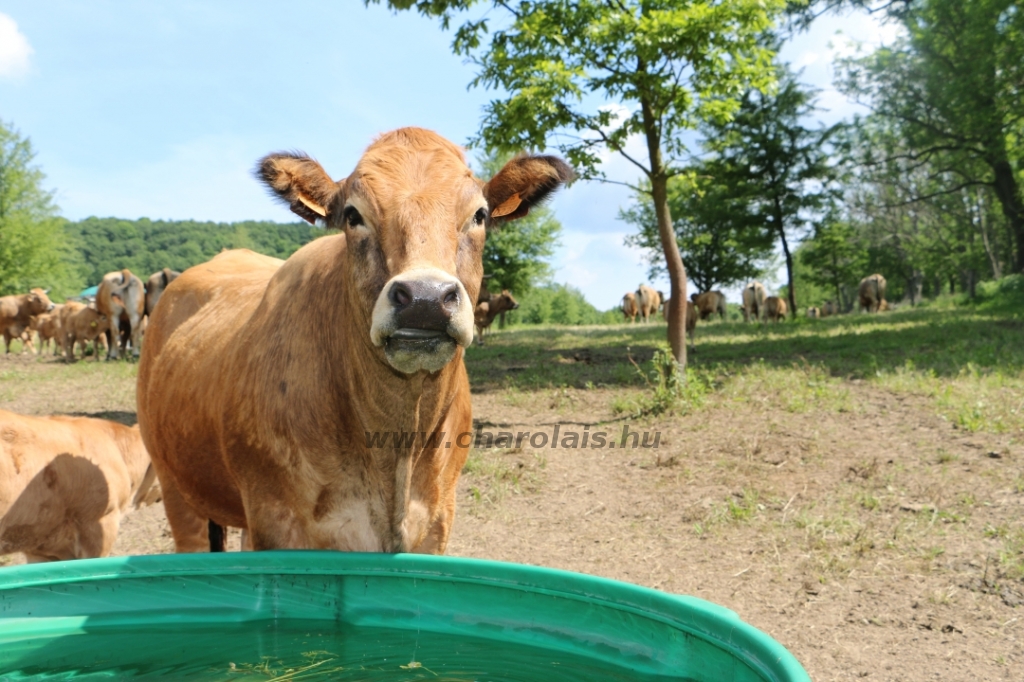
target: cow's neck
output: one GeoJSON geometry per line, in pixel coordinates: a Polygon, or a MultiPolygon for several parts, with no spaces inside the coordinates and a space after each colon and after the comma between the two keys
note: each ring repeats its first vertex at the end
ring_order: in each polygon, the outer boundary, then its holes
{"type": "Polygon", "coordinates": [[[347,401],[353,416],[359,421],[356,438],[389,436],[386,447],[368,448],[368,454],[390,499],[390,521],[386,537],[381,538],[385,551],[398,552],[410,550],[406,533],[406,520],[411,501],[417,494],[413,487],[414,470],[433,450],[423,446],[431,439],[437,437],[454,397],[463,355],[461,348],[450,363],[437,373],[419,372],[409,375],[394,370],[384,363],[366,338],[351,337],[354,327],[349,329],[348,348],[359,349],[358,359],[345,364],[345,396],[338,397],[347,401]],[[404,447],[396,447],[394,436],[414,434],[404,447]]]}

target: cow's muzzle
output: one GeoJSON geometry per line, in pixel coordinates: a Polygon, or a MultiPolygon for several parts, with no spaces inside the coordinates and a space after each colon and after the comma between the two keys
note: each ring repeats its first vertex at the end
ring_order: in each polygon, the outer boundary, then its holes
{"type": "Polygon", "coordinates": [[[375,304],[370,333],[373,344],[384,348],[388,363],[400,371],[410,373],[422,370],[433,372],[445,366],[454,356],[457,346],[466,346],[472,341],[473,313],[468,294],[460,281],[441,270],[433,268],[419,268],[399,274],[385,284],[375,304]]]}

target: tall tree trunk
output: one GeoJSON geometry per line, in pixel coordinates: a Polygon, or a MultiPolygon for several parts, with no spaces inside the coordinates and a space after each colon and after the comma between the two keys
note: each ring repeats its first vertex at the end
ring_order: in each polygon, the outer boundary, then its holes
{"type": "Polygon", "coordinates": [[[978,187],[976,191],[976,203],[975,207],[978,213],[979,229],[982,237],[983,245],[991,266],[994,278],[998,280],[1002,278],[1002,269],[997,255],[993,249],[988,234],[986,215],[986,208],[982,188],[978,187]]]}
{"type": "Polygon", "coordinates": [[[773,218],[780,237],[786,261],[788,289],[788,302],[790,309],[791,320],[796,318],[795,287],[792,255],[789,248],[787,239],[785,234],[782,210],[778,195],[773,198],[774,204],[773,218]]]}
{"type": "Polygon", "coordinates": [[[1019,190],[1013,170],[1008,160],[1001,158],[991,164],[994,174],[994,189],[1001,204],[1006,217],[1011,235],[1016,243],[1015,261],[1012,267],[1014,273],[1024,272],[1024,206],[1022,206],[1019,190]]]}
{"type": "Polygon", "coordinates": [[[663,163],[659,129],[650,103],[642,97],[641,104],[644,127],[650,162],[650,177],[653,201],[658,225],[659,235],[670,281],[670,294],[671,304],[668,311],[668,340],[674,357],[681,368],[685,368],[687,360],[686,347],[686,325],[687,285],[686,272],[681,257],[668,206],[667,190],[668,176],[663,163]]]}

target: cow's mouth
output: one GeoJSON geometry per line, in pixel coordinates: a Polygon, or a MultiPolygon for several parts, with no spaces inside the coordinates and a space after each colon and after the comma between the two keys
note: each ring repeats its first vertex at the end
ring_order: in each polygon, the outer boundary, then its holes
{"type": "Polygon", "coordinates": [[[405,373],[412,373],[422,370],[433,372],[440,370],[453,358],[458,345],[455,339],[446,332],[426,329],[404,327],[398,329],[385,339],[384,350],[389,363],[395,368],[405,373]]]}

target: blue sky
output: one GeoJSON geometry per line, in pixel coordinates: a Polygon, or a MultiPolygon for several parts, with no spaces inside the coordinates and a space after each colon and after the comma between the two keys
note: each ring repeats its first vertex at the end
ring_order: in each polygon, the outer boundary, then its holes
{"type": "MultiPolygon", "coordinates": [[[[467,88],[475,70],[450,52],[450,38],[433,21],[352,0],[329,3],[294,0],[288,4],[257,2],[149,2],[4,0],[0,2],[0,118],[32,139],[38,159],[65,217],[112,216],[229,221],[249,219],[292,221],[294,216],[269,199],[250,174],[256,160],[271,150],[300,149],[316,157],[335,178],[347,175],[374,134],[409,124],[430,128],[461,144],[476,132],[488,91],[467,88]]],[[[622,245],[629,228],[617,219],[618,209],[630,202],[629,190],[608,184],[576,183],[551,203],[565,230],[553,263],[556,281],[577,285],[597,308],[609,309],[647,277],[640,253],[622,245]]],[[[824,17],[784,49],[783,58],[804,71],[803,79],[822,90],[820,119],[828,123],[853,114],[855,108],[831,88],[833,55],[854,40],[873,46],[892,39],[893,30],[862,14],[824,17]]],[[[611,159],[606,167],[609,177],[633,182],[637,175],[625,161],[611,159]]]]}

